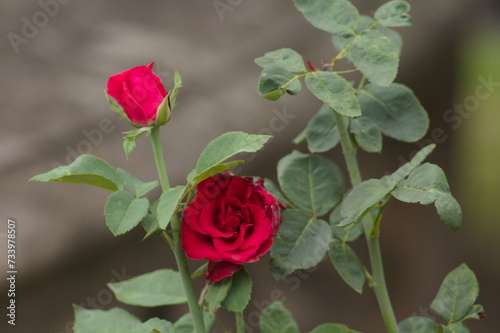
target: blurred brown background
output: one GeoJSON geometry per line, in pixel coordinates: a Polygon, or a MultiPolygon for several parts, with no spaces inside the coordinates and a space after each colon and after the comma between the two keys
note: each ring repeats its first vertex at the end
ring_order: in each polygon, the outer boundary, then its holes
{"type": "MultiPolygon", "coordinates": [[[[296,147],[291,142],[321,105],[305,90],[298,96],[286,96],[277,102],[262,100],[256,90],[260,70],[252,60],[268,51],[290,46],[316,64],[335,55],[329,35],[311,27],[289,1],[239,0],[193,1],[160,1],[2,0],[0,4],[0,104],[0,209],[2,213],[0,277],[6,272],[6,226],[8,217],[17,221],[17,324],[6,332],[71,333],[73,303],[90,308],[108,308],[118,305],[104,284],[175,264],[160,238],[141,242],[143,231],[139,229],[115,239],[105,225],[103,210],[107,192],[87,185],[26,183],[29,177],[73,160],[77,154],[92,153],[146,181],[157,178],[149,140],[143,137],[127,161],[122,150],[122,133],[130,128],[109,109],[103,93],[108,77],[127,68],[156,61],[155,70],[168,88],[172,85],[174,69],[180,70],[184,83],[173,119],[161,132],[171,184],[182,184],[207,142],[229,129],[258,133],[270,132],[272,118],[278,117],[283,125],[273,133],[276,138],[245,167],[245,174],[262,174],[275,179],[277,161],[296,147]]],[[[453,193],[462,205],[464,216],[462,229],[452,235],[431,206],[390,203],[382,227],[382,248],[389,289],[399,321],[411,315],[436,316],[428,307],[446,274],[465,261],[476,273],[481,287],[478,303],[485,306],[488,319],[468,322],[472,332],[498,332],[500,287],[498,202],[500,182],[500,8],[497,1],[461,0],[411,1],[414,27],[399,29],[405,41],[397,80],[411,87],[431,116],[428,141],[434,131],[440,132],[438,145],[430,160],[445,169],[453,193]],[[491,81],[488,98],[475,98],[481,77],[491,81]]],[[[385,332],[376,302],[368,287],[361,297],[345,285],[326,258],[314,272],[295,273],[293,282],[275,282],[269,272],[266,259],[247,267],[254,280],[253,299],[246,313],[250,326],[256,323],[260,309],[277,296],[294,315],[303,333],[324,322],[340,322],[362,332],[385,332]]],[[[386,138],[382,155],[360,153],[361,167],[365,178],[377,177],[398,167],[419,145],[403,144],[386,138]]],[[[188,306],[147,309],[124,306],[144,320],[155,315],[175,322],[188,306]]],[[[383,1],[353,0],[362,14],[371,14],[383,1]]],[[[5,310],[7,285],[4,277],[0,281],[2,306],[5,310]]],[[[344,168],[339,148],[328,155],[344,168]]],[[[354,247],[367,264],[363,240],[354,247]]],[[[226,323],[232,327],[232,318],[224,316],[226,323]]],[[[1,328],[7,323],[2,310],[1,328]]],[[[156,200],[158,190],[149,197],[156,200]]]]}

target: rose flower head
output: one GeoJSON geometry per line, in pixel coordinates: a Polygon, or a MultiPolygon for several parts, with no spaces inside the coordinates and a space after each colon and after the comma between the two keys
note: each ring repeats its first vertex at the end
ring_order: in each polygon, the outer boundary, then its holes
{"type": "Polygon", "coordinates": [[[249,178],[237,177],[229,173],[208,178],[197,185],[197,194],[195,199],[184,211],[181,234],[181,245],[188,257],[196,260],[205,259],[209,260],[208,268],[203,277],[213,283],[231,275],[240,269],[243,264],[257,261],[269,250],[282,220],[280,210],[285,207],[264,189],[262,178],[256,182],[249,178]]]}
{"type": "Polygon", "coordinates": [[[167,92],[160,79],[152,70],[154,62],[147,66],[140,66],[129,69],[123,72],[110,77],[107,84],[107,94],[115,99],[122,108],[122,110],[115,110],[120,116],[124,117],[133,125],[138,127],[163,125],[170,119],[170,107],[167,92]]]}

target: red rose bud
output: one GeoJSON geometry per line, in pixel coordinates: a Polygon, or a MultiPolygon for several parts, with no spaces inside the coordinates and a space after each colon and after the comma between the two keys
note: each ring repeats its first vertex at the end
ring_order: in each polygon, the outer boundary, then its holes
{"type": "Polygon", "coordinates": [[[115,99],[122,108],[124,113],[132,125],[139,127],[161,125],[165,124],[170,119],[170,108],[167,93],[159,77],[152,72],[154,62],[147,66],[140,66],[129,69],[119,74],[111,76],[107,84],[107,94],[115,99]]]}
{"type": "Polygon", "coordinates": [[[196,198],[184,211],[181,234],[181,246],[188,257],[196,260],[205,259],[209,260],[207,271],[202,277],[212,282],[216,282],[235,273],[245,263],[257,261],[269,250],[282,220],[279,208],[285,207],[264,189],[262,179],[256,182],[249,178],[237,177],[229,173],[224,175],[217,175],[207,179],[198,184],[196,198]]]}

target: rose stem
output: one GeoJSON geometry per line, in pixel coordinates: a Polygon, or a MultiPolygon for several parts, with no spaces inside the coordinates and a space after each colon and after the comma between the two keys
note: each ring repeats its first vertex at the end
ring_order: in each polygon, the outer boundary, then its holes
{"type": "Polygon", "coordinates": [[[236,325],[236,332],[239,333],[245,333],[245,329],[244,320],[243,311],[239,312],[237,312],[235,313],[236,325]]]}
{"type": "MultiPolygon", "coordinates": [[[[178,268],[181,275],[190,311],[192,315],[195,331],[197,333],[205,333],[205,330],[203,318],[200,306],[198,304],[195,294],[187,263],[187,259],[184,252],[180,246],[180,222],[175,214],[171,222],[172,230],[174,231],[173,235],[174,245],[173,250],[178,268]]],[[[151,138],[155,160],[163,192],[169,189],[170,187],[161,147],[160,135],[159,134],[160,127],[158,126],[151,129],[151,138]]]]}
{"type": "MultiPolygon", "coordinates": [[[[381,255],[379,240],[379,232],[373,232],[373,223],[371,220],[370,213],[362,219],[366,241],[368,246],[373,278],[373,289],[377,299],[385,324],[386,328],[389,333],[398,333],[397,323],[389,296],[385,280],[381,255]]],[[[350,178],[353,187],[359,185],[362,181],[356,156],[351,139],[344,124],[344,117],[333,110],[337,127],[338,127],[345,160],[350,178]]]]}

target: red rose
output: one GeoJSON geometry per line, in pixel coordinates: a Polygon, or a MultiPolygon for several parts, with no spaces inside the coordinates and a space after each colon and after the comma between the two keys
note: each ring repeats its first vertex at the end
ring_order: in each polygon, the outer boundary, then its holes
{"type": "MultiPolygon", "coordinates": [[[[159,77],[152,72],[154,62],[147,66],[140,66],[129,69],[119,74],[111,76],[107,84],[107,91],[108,95],[114,98],[122,107],[124,112],[132,124],[139,126],[150,126],[156,124],[158,109],[166,97],[167,93],[159,77]]],[[[169,119],[169,115],[165,118],[169,119]]]]}
{"type": "Polygon", "coordinates": [[[198,184],[196,198],[184,211],[181,237],[182,241],[181,245],[189,258],[196,259],[209,259],[209,264],[207,270],[203,277],[213,283],[238,271],[243,263],[258,261],[270,248],[281,221],[280,208],[284,206],[267,192],[263,185],[263,179],[253,183],[251,178],[236,177],[230,173],[211,177],[198,184]]]}

